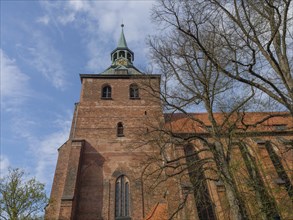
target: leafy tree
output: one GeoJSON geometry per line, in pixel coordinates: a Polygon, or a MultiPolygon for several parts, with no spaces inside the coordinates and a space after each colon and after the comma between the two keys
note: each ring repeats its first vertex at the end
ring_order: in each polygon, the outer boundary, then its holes
{"type": "Polygon", "coordinates": [[[17,220],[20,219],[41,219],[38,216],[43,210],[48,200],[44,188],[44,184],[40,183],[34,178],[26,180],[25,172],[22,170],[17,168],[15,169],[9,169],[8,175],[1,178],[0,183],[0,217],[3,219],[17,220]]]}

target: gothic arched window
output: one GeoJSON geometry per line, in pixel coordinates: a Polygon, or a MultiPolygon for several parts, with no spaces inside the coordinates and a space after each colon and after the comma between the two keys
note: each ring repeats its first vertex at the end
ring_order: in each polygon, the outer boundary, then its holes
{"type": "Polygon", "coordinates": [[[195,197],[199,199],[196,200],[196,205],[199,218],[199,219],[210,220],[214,220],[216,219],[214,211],[214,205],[211,199],[210,194],[206,180],[204,171],[198,153],[193,145],[189,144],[184,147],[185,155],[189,173],[190,181],[192,185],[192,189],[195,197]]]}
{"type": "Polygon", "coordinates": [[[124,136],[124,130],[122,122],[119,122],[117,125],[117,136],[120,137],[124,136]]]}
{"type": "Polygon", "coordinates": [[[131,99],[138,99],[139,97],[139,90],[137,85],[135,84],[131,84],[129,88],[129,95],[131,99]]]}
{"type": "Polygon", "coordinates": [[[130,200],[129,198],[130,196],[129,181],[127,177],[123,175],[119,177],[118,177],[116,181],[115,188],[115,215],[116,219],[130,220],[131,219],[130,216],[129,212],[130,206],[129,208],[130,200]]]}
{"type": "Polygon", "coordinates": [[[107,85],[103,87],[102,90],[102,98],[110,99],[111,97],[111,87],[108,85],[107,85]]]}

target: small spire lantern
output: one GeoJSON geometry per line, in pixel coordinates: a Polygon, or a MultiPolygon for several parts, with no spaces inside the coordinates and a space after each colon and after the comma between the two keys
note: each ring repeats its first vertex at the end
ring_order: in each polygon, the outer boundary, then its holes
{"type": "Polygon", "coordinates": [[[125,66],[130,64],[131,66],[134,59],[134,53],[128,48],[124,33],[124,24],[121,24],[121,32],[120,37],[118,43],[118,45],[116,49],[112,51],[111,55],[112,65],[121,65],[125,66]]]}

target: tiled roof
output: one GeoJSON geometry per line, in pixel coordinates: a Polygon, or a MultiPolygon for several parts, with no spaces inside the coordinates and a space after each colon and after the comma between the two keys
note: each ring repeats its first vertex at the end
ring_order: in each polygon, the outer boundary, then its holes
{"type": "MultiPolygon", "coordinates": [[[[244,131],[255,131],[262,132],[275,131],[279,131],[288,130],[293,131],[293,117],[289,113],[285,112],[248,112],[244,113],[240,113],[231,115],[229,117],[224,113],[214,113],[213,115],[216,122],[219,127],[220,125],[223,131],[234,125],[236,125],[239,132],[244,131]]],[[[163,115],[165,116],[166,128],[167,128],[176,133],[206,133],[212,124],[207,113],[190,113],[186,114],[180,113],[176,113],[172,114],[168,113],[163,115]]]]}

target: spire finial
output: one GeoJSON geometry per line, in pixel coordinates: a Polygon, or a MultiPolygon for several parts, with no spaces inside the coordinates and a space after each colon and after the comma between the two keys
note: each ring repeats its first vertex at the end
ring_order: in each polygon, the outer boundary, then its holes
{"type": "Polygon", "coordinates": [[[124,29],[123,31],[124,25],[122,21],[121,28],[122,28],[120,38],[118,43],[118,47],[121,48],[127,48],[127,44],[126,41],[124,34],[124,29]]]}

